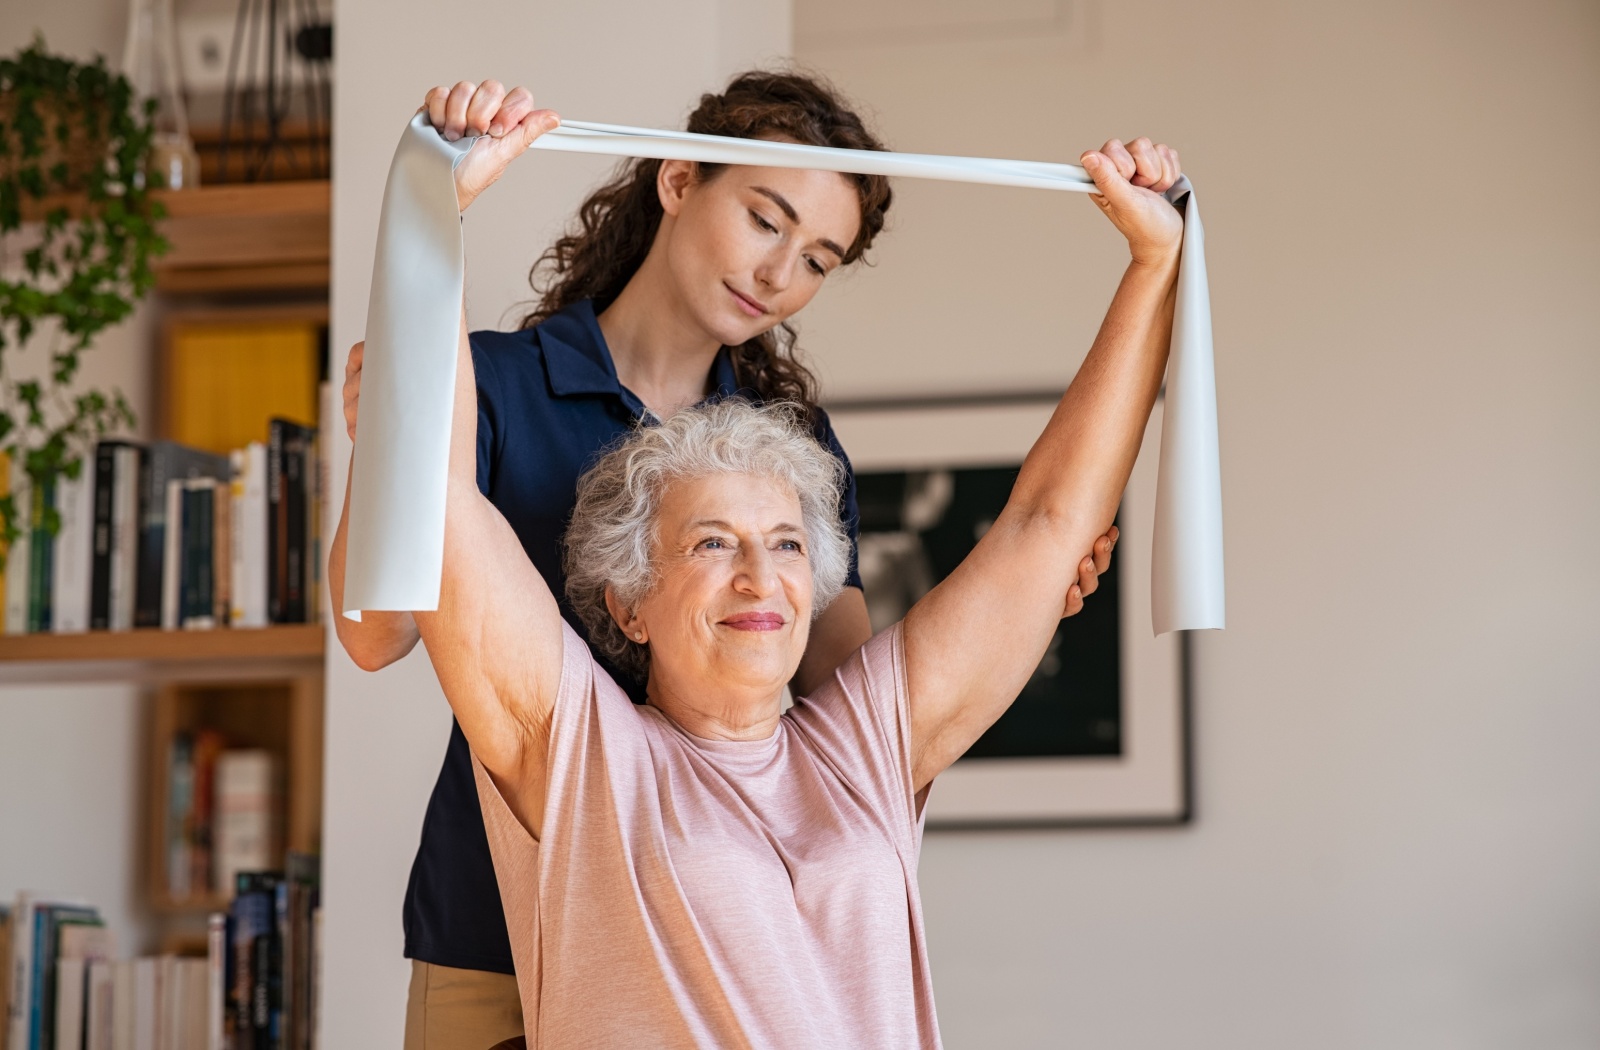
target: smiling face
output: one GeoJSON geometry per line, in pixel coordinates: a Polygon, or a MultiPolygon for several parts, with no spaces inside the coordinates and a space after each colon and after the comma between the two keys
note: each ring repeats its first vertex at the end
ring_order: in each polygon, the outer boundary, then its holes
{"type": "Polygon", "coordinates": [[[665,161],[657,182],[664,213],[655,248],[661,252],[676,296],[703,331],[724,345],[739,345],[789,319],[812,299],[829,273],[840,266],[861,225],[860,194],[846,176],[834,172],[729,165],[700,181],[689,162],[665,161]]]}
{"type": "Polygon", "coordinates": [[[655,584],[631,613],[610,603],[616,620],[630,638],[643,632],[651,654],[649,693],[653,703],[662,696],[708,708],[709,717],[737,722],[743,714],[776,701],[798,666],[809,635],[813,597],[813,576],[800,503],[788,485],[763,477],[741,474],[722,474],[674,482],[663,496],[656,519],[655,584]]]}

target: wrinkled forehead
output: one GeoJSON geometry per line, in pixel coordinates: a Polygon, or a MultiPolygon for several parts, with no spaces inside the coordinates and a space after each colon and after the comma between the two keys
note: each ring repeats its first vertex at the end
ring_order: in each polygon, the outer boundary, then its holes
{"type": "Polygon", "coordinates": [[[764,475],[727,471],[677,477],[667,481],[662,490],[656,516],[657,533],[663,538],[680,535],[698,528],[718,526],[737,531],[768,533],[784,528],[800,528],[803,523],[803,512],[798,495],[788,482],[764,475]]]}

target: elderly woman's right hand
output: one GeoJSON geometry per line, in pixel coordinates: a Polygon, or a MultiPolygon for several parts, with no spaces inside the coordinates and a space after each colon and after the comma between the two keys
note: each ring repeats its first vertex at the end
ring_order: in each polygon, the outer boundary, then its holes
{"type": "Polygon", "coordinates": [[[508,92],[500,82],[491,79],[480,84],[462,80],[452,88],[437,86],[429,91],[423,104],[431,123],[448,141],[456,141],[464,135],[484,135],[454,169],[459,208],[463,211],[484,190],[501,176],[510,162],[526,150],[536,138],[559,125],[559,116],[552,110],[536,109],[530,92],[521,86],[508,92]]]}

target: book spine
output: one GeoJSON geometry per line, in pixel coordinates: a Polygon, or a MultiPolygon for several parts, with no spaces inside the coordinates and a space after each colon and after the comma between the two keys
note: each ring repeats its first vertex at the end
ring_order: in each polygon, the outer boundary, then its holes
{"type": "Polygon", "coordinates": [[[287,586],[286,573],[287,543],[287,506],[283,489],[285,424],[278,420],[272,420],[269,427],[269,442],[267,456],[267,480],[266,484],[268,569],[267,574],[268,623],[285,623],[284,612],[287,586]]]}
{"type": "Polygon", "coordinates": [[[112,630],[128,630],[137,625],[138,577],[141,539],[140,504],[142,490],[140,484],[147,458],[142,449],[129,445],[117,447],[113,498],[111,624],[112,630]]]}
{"type": "Polygon", "coordinates": [[[31,1001],[34,939],[32,935],[36,905],[30,895],[23,893],[18,895],[16,906],[12,912],[12,954],[8,976],[11,986],[10,990],[8,1023],[9,1037],[8,1047],[25,1049],[28,1044],[28,1005],[31,1001]]]}
{"type": "Polygon", "coordinates": [[[86,1002],[87,961],[81,958],[62,958],[57,961],[56,986],[57,991],[54,1006],[54,1022],[51,1042],[44,1044],[57,1050],[81,1050],[84,1042],[84,1026],[86,1002]]]}
{"type": "Polygon", "coordinates": [[[245,603],[246,625],[260,627],[269,624],[268,601],[270,546],[268,535],[269,515],[267,489],[269,451],[264,443],[255,442],[245,450],[250,474],[246,492],[246,504],[241,528],[246,529],[247,599],[245,603]]]}
{"type": "Polygon", "coordinates": [[[285,577],[286,583],[284,618],[287,623],[306,623],[306,597],[305,593],[307,524],[306,517],[307,491],[307,444],[301,437],[285,444],[284,474],[287,532],[285,577]]]}
{"type": "Polygon", "coordinates": [[[52,622],[51,611],[53,568],[54,537],[45,525],[48,512],[55,509],[56,481],[52,479],[41,485],[35,485],[32,494],[29,583],[28,629],[30,633],[50,631],[52,622]]]}
{"type": "Polygon", "coordinates": [[[192,877],[193,873],[188,829],[195,803],[195,787],[194,740],[189,734],[180,732],[172,737],[169,752],[169,787],[167,821],[167,873],[168,893],[172,899],[182,901],[193,891],[192,877]]]}
{"type": "Polygon", "coordinates": [[[162,527],[163,548],[160,562],[161,584],[160,613],[159,625],[164,629],[178,628],[180,615],[182,535],[181,519],[184,482],[180,479],[170,479],[167,484],[162,527]]]}
{"type": "Polygon", "coordinates": [[[94,503],[93,541],[90,592],[90,628],[98,630],[110,629],[111,624],[111,594],[113,494],[115,476],[116,446],[101,441],[96,447],[94,465],[93,497],[94,503]]]}
{"type": "Polygon", "coordinates": [[[224,1042],[225,1018],[227,930],[227,917],[220,913],[213,913],[208,917],[206,971],[206,1033],[203,1050],[227,1050],[224,1042]]]}
{"type": "Polygon", "coordinates": [[[185,482],[182,498],[182,525],[180,533],[180,625],[187,629],[215,627],[215,621],[212,615],[214,601],[213,556],[212,545],[214,537],[213,504],[216,481],[209,478],[194,478],[185,482]]]}
{"type": "Polygon", "coordinates": [[[112,998],[113,988],[113,963],[107,960],[92,960],[88,966],[85,1031],[82,1050],[113,1050],[113,1031],[114,1015],[112,998]]]}
{"type": "Polygon", "coordinates": [[[142,627],[162,627],[163,576],[162,559],[165,552],[166,486],[170,455],[164,446],[153,444],[142,458],[135,483],[136,488],[137,542],[134,625],[142,627]]]}
{"type": "Polygon", "coordinates": [[[57,500],[61,518],[60,531],[55,539],[54,566],[51,606],[52,630],[57,633],[74,633],[88,630],[88,604],[90,596],[92,559],[92,469],[84,469],[81,465],[78,477],[62,477],[58,483],[57,500]]]}
{"type": "Polygon", "coordinates": [[[212,544],[213,590],[212,615],[216,626],[228,626],[231,621],[231,613],[233,580],[232,565],[233,503],[232,481],[217,481],[213,489],[213,525],[212,544]]]}
{"type": "Polygon", "coordinates": [[[28,630],[28,607],[31,535],[31,482],[20,459],[11,459],[10,489],[16,513],[17,536],[7,551],[4,630],[6,634],[26,634],[28,630]]]}

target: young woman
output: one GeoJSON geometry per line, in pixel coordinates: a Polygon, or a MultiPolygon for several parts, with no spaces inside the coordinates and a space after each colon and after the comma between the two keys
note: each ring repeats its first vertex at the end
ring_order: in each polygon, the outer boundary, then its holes
{"type": "MultiPolygon", "coordinates": [[[[637,159],[583,202],[573,229],[542,256],[530,277],[541,300],[517,333],[477,332],[469,337],[478,404],[476,475],[479,489],[504,516],[553,595],[565,595],[561,545],[580,474],[625,433],[706,400],[797,401],[809,416],[812,433],[845,468],[840,512],[852,553],[843,593],[816,619],[792,682],[797,695],[810,693],[871,636],[854,560],[856,514],[853,475],[817,398],[815,379],[798,359],[790,319],[812,299],[832,272],[858,261],[881,229],[892,195],[883,177],[637,159]]],[[[406,954],[414,963],[406,1026],[406,1048],[479,1050],[523,1032],[511,951],[465,737],[456,723],[426,817],[405,903],[406,954]]],[[[689,131],[860,149],[883,148],[835,93],[814,79],[790,74],[751,73],[736,77],[722,94],[705,95],[687,123],[689,131]]],[[[464,211],[557,117],[536,107],[528,91],[488,81],[434,88],[425,101],[432,123],[448,138],[485,133],[455,171],[458,199],[464,211]]],[[[336,617],[339,640],[359,666],[374,671],[409,653],[420,636],[411,614],[368,612],[359,623],[336,617]]],[[[1165,189],[1178,175],[1176,154],[1143,140],[1106,143],[1102,155],[1137,186],[1165,189]]],[[[1064,615],[1076,614],[1109,561],[1114,529],[1080,563],[1078,580],[1063,597],[1064,615]]],[[[356,434],[361,358],[358,344],[346,365],[346,426],[356,434]]],[[[640,703],[644,683],[596,651],[600,664],[640,703]]],[[[342,579],[343,549],[335,546],[329,579],[342,579]]],[[[563,618],[587,638],[582,622],[563,599],[563,618]]]]}

